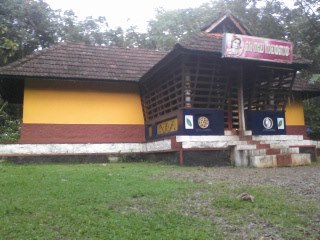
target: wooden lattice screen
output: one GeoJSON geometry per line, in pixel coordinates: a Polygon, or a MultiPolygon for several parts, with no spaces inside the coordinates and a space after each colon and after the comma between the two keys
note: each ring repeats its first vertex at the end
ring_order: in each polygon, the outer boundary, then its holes
{"type": "Polygon", "coordinates": [[[142,89],[142,102],[144,114],[146,121],[149,122],[166,116],[173,112],[175,112],[179,109],[183,107],[183,83],[182,68],[182,64],[181,60],[177,61],[169,67],[159,72],[151,79],[147,82],[143,84],[142,89]]]}
{"type": "Polygon", "coordinates": [[[291,90],[294,78],[295,78],[295,70],[290,70],[265,67],[258,67],[254,73],[251,72],[255,77],[245,85],[245,90],[244,95],[246,103],[245,105],[246,109],[253,110],[272,110],[270,111],[284,110],[286,104],[290,95],[291,90]]]}
{"type": "Polygon", "coordinates": [[[186,73],[190,75],[191,83],[191,105],[195,108],[206,108],[211,109],[224,110],[224,120],[226,129],[239,128],[239,122],[237,90],[237,80],[238,76],[234,76],[234,70],[233,72],[226,70],[226,66],[224,65],[219,57],[213,56],[198,55],[189,58],[185,65],[186,73]]]}
{"type": "Polygon", "coordinates": [[[189,59],[185,66],[186,74],[190,74],[191,84],[191,103],[192,107],[197,108],[224,109],[226,103],[226,99],[228,90],[228,79],[226,74],[223,70],[222,65],[217,58],[211,57],[201,56],[197,56],[189,59]]]}

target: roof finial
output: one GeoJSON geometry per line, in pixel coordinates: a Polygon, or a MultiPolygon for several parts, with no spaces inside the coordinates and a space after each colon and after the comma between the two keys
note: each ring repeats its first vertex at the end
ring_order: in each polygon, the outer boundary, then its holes
{"type": "Polygon", "coordinates": [[[232,13],[228,8],[221,16],[209,25],[201,29],[203,31],[209,33],[219,33],[230,32],[245,35],[252,35],[248,28],[234,15],[232,13]]]}

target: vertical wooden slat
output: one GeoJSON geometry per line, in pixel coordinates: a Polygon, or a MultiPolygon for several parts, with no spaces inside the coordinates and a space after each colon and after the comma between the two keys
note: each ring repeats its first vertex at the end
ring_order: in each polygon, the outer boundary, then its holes
{"type": "Polygon", "coordinates": [[[243,86],[243,65],[241,65],[239,69],[238,78],[238,106],[239,124],[239,129],[241,132],[245,131],[245,125],[244,108],[244,103],[243,86]]]}

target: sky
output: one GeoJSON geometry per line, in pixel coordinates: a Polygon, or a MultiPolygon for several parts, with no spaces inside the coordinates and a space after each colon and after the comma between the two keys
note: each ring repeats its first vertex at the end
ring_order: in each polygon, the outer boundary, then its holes
{"type": "MultiPolygon", "coordinates": [[[[88,16],[96,17],[101,16],[105,16],[110,28],[115,28],[119,26],[125,29],[131,26],[137,26],[140,32],[145,32],[149,21],[155,17],[156,9],[161,8],[165,10],[180,9],[191,7],[198,7],[202,4],[211,1],[209,0],[44,0],[50,5],[52,9],[73,10],[80,20],[88,16]]],[[[293,0],[283,0],[291,5],[292,5],[293,0]]]]}
{"type": "Polygon", "coordinates": [[[168,10],[192,7],[197,7],[204,3],[209,2],[209,0],[111,0],[44,0],[50,5],[52,9],[58,9],[67,10],[72,9],[79,18],[82,19],[88,16],[98,17],[99,16],[105,16],[108,23],[111,28],[119,26],[123,28],[127,28],[133,25],[138,26],[138,30],[145,31],[149,20],[153,19],[156,13],[156,9],[161,8],[168,10]]]}

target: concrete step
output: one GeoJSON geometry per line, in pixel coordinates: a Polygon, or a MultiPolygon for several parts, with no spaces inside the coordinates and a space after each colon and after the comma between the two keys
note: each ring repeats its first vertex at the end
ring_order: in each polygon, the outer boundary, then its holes
{"type": "Polygon", "coordinates": [[[297,154],[291,154],[292,158],[292,164],[293,166],[297,166],[310,165],[311,163],[311,154],[305,153],[301,153],[297,154]]]}
{"type": "Polygon", "coordinates": [[[247,150],[247,154],[249,157],[254,156],[262,156],[266,155],[266,149],[249,149],[251,150],[247,150]]]}
{"type": "Polygon", "coordinates": [[[204,141],[211,142],[215,142],[234,141],[239,141],[239,136],[234,135],[220,136],[215,136],[211,135],[207,136],[203,135],[198,136],[182,135],[178,135],[180,136],[176,136],[176,141],[179,142],[200,142],[204,141]]]}
{"type": "Polygon", "coordinates": [[[303,141],[271,141],[267,141],[263,143],[270,144],[271,147],[285,148],[292,147],[305,147],[312,146],[316,147],[316,146],[314,141],[307,140],[303,141]]]}
{"type": "Polygon", "coordinates": [[[281,153],[281,149],[277,148],[268,148],[270,149],[266,149],[266,155],[277,155],[281,153]]]}
{"type": "MultiPolygon", "coordinates": [[[[238,131],[234,130],[224,130],[224,135],[228,136],[233,135],[238,135],[239,133],[238,131]]],[[[247,130],[242,133],[244,137],[245,136],[252,136],[252,132],[251,130],[247,130]]]]}
{"type": "Polygon", "coordinates": [[[299,148],[293,147],[295,148],[279,148],[261,149],[257,149],[253,148],[241,149],[243,150],[247,150],[247,155],[250,156],[256,156],[271,155],[288,154],[299,154],[299,148]]]}
{"type": "Polygon", "coordinates": [[[303,135],[260,135],[258,136],[253,136],[253,140],[262,141],[299,141],[303,140],[303,135]]]}
{"type": "Polygon", "coordinates": [[[263,144],[259,143],[261,144],[256,144],[257,149],[270,149],[270,144],[263,144]]]}
{"type": "Polygon", "coordinates": [[[252,131],[250,130],[246,130],[245,132],[244,130],[244,135],[247,136],[252,136],[252,131]]]}
{"type": "Polygon", "coordinates": [[[238,144],[240,145],[236,145],[235,150],[254,150],[256,149],[256,145],[246,144],[238,144]]]}
{"type": "Polygon", "coordinates": [[[299,140],[295,141],[262,141],[265,143],[272,144],[270,145],[275,145],[277,144],[283,146],[308,146],[315,145],[315,142],[311,140],[299,140]]]}
{"type": "Polygon", "coordinates": [[[311,158],[310,154],[298,154],[292,153],[294,154],[286,154],[272,155],[256,156],[252,156],[248,159],[250,159],[250,165],[254,167],[262,168],[273,167],[287,167],[298,166],[307,165],[311,164],[311,158]]]}
{"type": "Polygon", "coordinates": [[[242,136],[238,137],[241,139],[239,140],[248,141],[252,141],[252,135],[244,135],[246,136],[242,136]]]}
{"type": "Polygon", "coordinates": [[[277,166],[282,167],[294,166],[307,165],[311,164],[311,155],[309,154],[305,154],[299,153],[301,154],[281,154],[276,156],[277,166]]]}
{"type": "Polygon", "coordinates": [[[248,144],[256,144],[254,145],[260,144],[260,141],[253,140],[249,140],[248,142],[247,140],[248,144]]]}
{"type": "Polygon", "coordinates": [[[259,168],[265,168],[276,167],[277,165],[277,159],[276,155],[264,155],[262,156],[253,156],[249,157],[250,163],[251,166],[259,168]]]}
{"type": "MultiPolygon", "coordinates": [[[[183,141],[182,143],[182,147],[183,149],[198,148],[217,148],[215,149],[222,148],[226,148],[234,146],[234,147],[241,146],[242,148],[246,146],[248,144],[244,141],[183,141]]],[[[242,150],[244,149],[240,149],[238,150],[242,150]]]]}
{"type": "Polygon", "coordinates": [[[287,154],[291,153],[298,154],[299,152],[299,148],[297,147],[287,147],[285,148],[280,148],[280,154],[287,154]]]}

